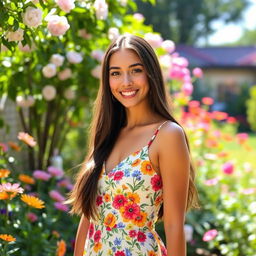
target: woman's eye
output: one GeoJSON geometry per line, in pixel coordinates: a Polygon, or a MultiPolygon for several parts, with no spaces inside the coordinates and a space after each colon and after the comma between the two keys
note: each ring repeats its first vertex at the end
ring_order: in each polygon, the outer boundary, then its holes
{"type": "Polygon", "coordinates": [[[138,68],[137,69],[133,69],[132,72],[133,73],[140,73],[144,70],[138,68]]]}
{"type": "Polygon", "coordinates": [[[113,71],[115,72],[111,72],[110,75],[113,76],[117,76],[121,73],[117,71],[113,71]]]}

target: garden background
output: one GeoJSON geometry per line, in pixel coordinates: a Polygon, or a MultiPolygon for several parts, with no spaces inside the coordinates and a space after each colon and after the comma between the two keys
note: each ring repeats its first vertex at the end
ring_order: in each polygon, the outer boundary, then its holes
{"type": "MultiPolygon", "coordinates": [[[[204,47],[209,47],[208,38],[215,31],[211,23],[220,20],[224,23],[239,22],[245,9],[252,3],[246,0],[223,1],[219,0],[182,1],[168,0],[156,1],[106,0],[31,0],[2,0],[0,4],[0,129],[0,255],[38,255],[73,255],[74,241],[79,218],[68,214],[69,206],[63,204],[66,195],[72,188],[73,178],[86,153],[87,147],[87,134],[91,117],[91,111],[99,84],[100,66],[106,46],[120,34],[130,33],[142,36],[149,42],[158,54],[167,86],[173,100],[173,114],[183,126],[188,134],[196,170],[196,183],[200,198],[201,210],[191,210],[187,215],[185,229],[188,251],[188,255],[206,255],[251,256],[256,255],[256,203],[255,199],[256,187],[256,160],[255,156],[256,140],[256,79],[255,75],[256,51],[255,44],[256,32],[245,30],[241,40],[226,46],[222,56],[225,60],[228,47],[238,52],[236,47],[247,47],[250,51],[239,67],[254,72],[250,81],[236,85],[236,91],[229,87],[228,93],[235,93],[235,100],[223,105],[218,96],[207,84],[206,74],[211,67],[195,62],[191,55],[183,56],[181,46],[198,47],[198,42],[204,42],[204,47]]],[[[157,228],[164,241],[163,223],[159,222],[157,228]]],[[[232,67],[220,67],[226,70],[232,67]]]]}

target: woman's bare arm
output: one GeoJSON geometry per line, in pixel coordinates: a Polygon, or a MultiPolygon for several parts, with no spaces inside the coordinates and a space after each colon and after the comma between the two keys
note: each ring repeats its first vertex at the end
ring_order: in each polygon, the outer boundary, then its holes
{"type": "Polygon", "coordinates": [[[90,221],[82,214],[77,231],[75,243],[74,254],[74,256],[83,256],[84,249],[86,237],[87,237],[87,233],[89,228],[90,221]]]}
{"type": "Polygon", "coordinates": [[[163,127],[159,136],[159,165],[163,183],[163,191],[164,213],[163,217],[167,246],[167,256],[186,256],[186,244],[184,232],[185,212],[188,190],[189,181],[190,163],[188,147],[187,147],[184,134],[182,128],[176,124],[167,122],[169,123],[163,127]]]}

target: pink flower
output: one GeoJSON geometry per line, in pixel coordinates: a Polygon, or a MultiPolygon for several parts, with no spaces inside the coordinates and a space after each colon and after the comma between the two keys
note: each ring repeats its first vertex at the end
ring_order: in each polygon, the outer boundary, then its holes
{"type": "Polygon", "coordinates": [[[48,23],[47,27],[52,36],[57,36],[64,35],[66,32],[70,27],[70,25],[69,25],[66,17],[64,16],[53,15],[49,17],[48,22],[48,23]]]}
{"type": "Polygon", "coordinates": [[[218,232],[216,229],[211,229],[213,230],[210,230],[204,233],[203,237],[203,241],[210,241],[212,240],[217,236],[218,232]]]}
{"type": "Polygon", "coordinates": [[[194,76],[198,78],[202,78],[203,76],[203,72],[201,68],[195,67],[197,68],[194,68],[192,72],[194,76]]]}
{"type": "Polygon", "coordinates": [[[169,53],[170,53],[174,52],[175,48],[175,45],[173,41],[169,40],[166,40],[162,42],[161,47],[166,51],[169,53]]]}
{"type": "Polygon", "coordinates": [[[208,186],[212,186],[217,184],[219,180],[218,178],[212,178],[214,179],[209,179],[204,181],[204,184],[208,186]]]}
{"type": "Polygon", "coordinates": [[[59,178],[63,176],[64,174],[63,170],[57,168],[53,166],[49,166],[47,169],[47,170],[51,175],[55,177],[59,177],[59,178]]]}
{"type": "Polygon", "coordinates": [[[61,211],[67,212],[69,210],[68,206],[63,204],[59,202],[55,202],[54,205],[55,208],[61,211]]]}
{"type": "Polygon", "coordinates": [[[214,100],[210,97],[203,97],[201,101],[202,101],[203,104],[208,105],[212,105],[214,102],[214,100]]]}
{"type": "Polygon", "coordinates": [[[123,178],[124,173],[121,171],[117,171],[116,173],[115,171],[114,178],[115,181],[120,180],[123,178]]]}
{"type": "Polygon", "coordinates": [[[30,212],[28,213],[27,214],[27,218],[30,222],[34,222],[37,221],[38,218],[37,215],[31,212],[30,212]]]}
{"type": "Polygon", "coordinates": [[[146,33],[144,36],[145,40],[154,48],[160,47],[162,43],[163,39],[162,38],[159,34],[150,33],[146,33]]]}
{"type": "Polygon", "coordinates": [[[59,181],[58,180],[57,186],[59,187],[63,187],[67,188],[70,184],[72,185],[69,179],[65,178],[63,179],[59,181]]]}
{"type": "Polygon", "coordinates": [[[133,16],[136,20],[141,22],[142,20],[143,22],[144,18],[143,14],[139,13],[134,13],[133,16]]]}
{"type": "Polygon", "coordinates": [[[28,26],[29,27],[37,28],[42,22],[42,17],[43,13],[41,9],[31,7],[27,7],[25,13],[23,15],[23,20],[24,24],[28,26]]]}
{"type": "Polygon", "coordinates": [[[23,193],[24,189],[20,187],[19,188],[20,184],[16,183],[12,184],[8,182],[9,183],[5,183],[1,185],[0,186],[0,192],[15,193],[23,193]]]}
{"type": "Polygon", "coordinates": [[[69,51],[66,56],[69,62],[73,64],[76,64],[82,62],[83,58],[81,54],[78,52],[73,51],[69,51]]]}
{"type": "Polygon", "coordinates": [[[182,90],[182,91],[186,96],[190,96],[192,94],[193,90],[193,85],[190,83],[184,83],[181,90],[182,90]]]}
{"type": "Polygon", "coordinates": [[[238,133],[236,136],[238,140],[238,143],[243,144],[248,138],[248,134],[246,133],[238,133]]]}
{"type": "Polygon", "coordinates": [[[137,236],[137,231],[135,230],[130,230],[129,232],[129,236],[133,238],[137,236]]]}
{"type": "Polygon", "coordinates": [[[196,108],[200,107],[200,102],[195,100],[191,100],[193,101],[190,101],[188,105],[189,105],[190,108],[196,108]]]}
{"type": "Polygon", "coordinates": [[[104,56],[104,52],[101,50],[93,50],[91,54],[91,56],[99,62],[101,62],[102,61],[104,56]]]}
{"type": "Polygon", "coordinates": [[[74,10],[75,6],[74,1],[76,0],[56,0],[57,5],[61,8],[60,9],[67,13],[69,13],[73,8],[74,10]]]}
{"type": "Polygon", "coordinates": [[[35,142],[34,138],[27,133],[23,132],[19,132],[18,137],[18,139],[24,142],[31,147],[34,147],[36,144],[36,140],[35,142]]]}
{"type": "Polygon", "coordinates": [[[108,5],[105,0],[96,0],[93,5],[95,9],[97,19],[101,20],[105,20],[107,18],[108,14],[108,5]]]}
{"type": "Polygon", "coordinates": [[[94,75],[94,77],[99,79],[101,77],[101,73],[102,69],[101,71],[101,65],[97,65],[97,66],[93,68],[95,69],[92,69],[91,73],[93,77],[94,75]]]}
{"type": "Polygon", "coordinates": [[[49,193],[50,197],[54,200],[59,202],[63,202],[65,199],[65,197],[60,194],[61,193],[56,190],[51,190],[49,193]]]}
{"type": "Polygon", "coordinates": [[[94,233],[94,224],[92,223],[90,223],[89,230],[89,238],[91,238],[94,233]]]}
{"type": "Polygon", "coordinates": [[[139,242],[145,242],[146,238],[146,236],[143,232],[139,231],[138,230],[137,239],[139,242]]]}
{"type": "Polygon", "coordinates": [[[123,195],[116,195],[113,200],[113,204],[112,204],[115,209],[120,209],[120,207],[124,206],[127,202],[127,198],[123,195]]]}
{"type": "Polygon", "coordinates": [[[2,143],[0,143],[0,148],[3,152],[7,152],[8,150],[8,146],[6,144],[2,143]]]}
{"type": "Polygon", "coordinates": [[[102,196],[97,196],[96,201],[97,206],[101,205],[103,202],[102,196]]]}
{"type": "Polygon", "coordinates": [[[187,68],[189,63],[188,64],[188,60],[186,58],[182,57],[174,57],[172,61],[173,65],[176,65],[183,68],[187,68]]]}
{"type": "Polygon", "coordinates": [[[19,28],[18,30],[14,31],[9,31],[6,35],[6,39],[9,41],[7,42],[17,41],[21,41],[25,38],[23,37],[24,35],[24,30],[19,28]]]}
{"type": "Polygon", "coordinates": [[[157,191],[161,189],[162,187],[162,180],[160,176],[156,174],[157,175],[154,175],[151,179],[151,184],[154,191],[157,191]]]}
{"type": "Polygon", "coordinates": [[[236,123],[237,121],[235,117],[228,117],[227,119],[227,123],[232,124],[236,123]]]}
{"type": "Polygon", "coordinates": [[[72,72],[70,68],[67,68],[63,70],[58,73],[58,78],[62,81],[68,79],[72,77],[72,72]]]}
{"type": "Polygon", "coordinates": [[[256,190],[256,188],[246,188],[248,189],[244,189],[243,188],[242,193],[246,195],[253,194],[256,190]]]}
{"type": "Polygon", "coordinates": [[[96,243],[100,241],[101,237],[101,231],[99,230],[97,230],[94,235],[94,240],[96,243]]]}
{"type": "Polygon", "coordinates": [[[229,175],[233,173],[234,171],[234,165],[230,162],[226,162],[224,165],[223,163],[222,170],[224,173],[229,175]]]}
{"type": "Polygon", "coordinates": [[[56,66],[52,63],[51,63],[47,64],[47,65],[43,67],[42,71],[43,75],[47,78],[50,78],[56,75],[57,71],[56,66]]]}
{"type": "Polygon", "coordinates": [[[51,177],[51,175],[44,171],[38,170],[37,170],[33,172],[33,177],[40,180],[48,181],[51,177]]]}

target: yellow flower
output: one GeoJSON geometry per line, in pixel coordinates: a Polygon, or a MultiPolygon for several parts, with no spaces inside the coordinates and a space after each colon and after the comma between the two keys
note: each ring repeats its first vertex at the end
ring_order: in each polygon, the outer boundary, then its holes
{"type": "Polygon", "coordinates": [[[114,215],[111,213],[110,213],[105,217],[104,222],[104,224],[108,227],[112,228],[114,227],[116,223],[116,219],[115,215],[114,215]]]}
{"type": "Polygon", "coordinates": [[[102,248],[102,243],[99,242],[95,244],[93,248],[94,252],[98,253],[97,252],[102,248]]]}
{"type": "Polygon", "coordinates": [[[148,256],[156,256],[156,253],[155,252],[151,250],[152,251],[148,251],[148,256]]]}
{"type": "Polygon", "coordinates": [[[128,200],[135,203],[139,203],[140,202],[140,198],[138,194],[136,193],[128,192],[127,196],[128,200]]]}
{"type": "Polygon", "coordinates": [[[154,171],[150,163],[151,162],[146,160],[142,162],[141,166],[141,170],[143,174],[153,175],[154,173],[154,171]]]}
{"type": "Polygon", "coordinates": [[[10,170],[6,169],[0,169],[0,178],[5,178],[9,176],[10,172],[10,170]]]}
{"type": "Polygon", "coordinates": [[[28,205],[32,207],[40,209],[45,207],[44,205],[44,201],[43,201],[36,197],[24,194],[21,196],[21,200],[27,204],[28,205]]]}
{"type": "Polygon", "coordinates": [[[64,240],[61,240],[57,242],[57,245],[56,256],[64,256],[66,252],[66,244],[64,240]]]}
{"type": "Polygon", "coordinates": [[[19,178],[19,180],[25,183],[30,184],[35,184],[35,182],[34,178],[31,177],[31,176],[23,174],[20,174],[18,178],[19,178]]]}
{"type": "Polygon", "coordinates": [[[119,189],[116,189],[116,194],[121,194],[122,193],[122,189],[121,188],[117,188],[119,189]]]}
{"type": "Polygon", "coordinates": [[[109,249],[107,253],[108,256],[109,254],[109,256],[113,254],[111,249],[109,249]]]}
{"type": "Polygon", "coordinates": [[[126,226],[126,230],[127,228],[128,230],[133,228],[134,226],[130,223],[129,222],[126,226]]]}
{"type": "Polygon", "coordinates": [[[11,242],[16,241],[16,237],[15,239],[13,236],[6,234],[0,234],[0,239],[5,240],[3,241],[11,242]]]}

